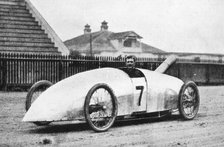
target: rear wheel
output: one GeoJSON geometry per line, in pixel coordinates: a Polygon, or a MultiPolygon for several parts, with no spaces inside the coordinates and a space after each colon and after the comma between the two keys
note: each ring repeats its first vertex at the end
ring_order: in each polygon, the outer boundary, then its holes
{"type": "Polygon", "coordinates": [[[94,86],[93,86],[87,94],[84,106],[84,111],[86,120],[89,125],[94,131],[99,132],[107,131],[113,124],[117,115],[117,100],[111,88],[105,84],[98,84],[94,86]]]}
{"type": "Polygon", "coordinates": [[[181,117],[185,119],[185,120],[189,120],[193,119],[197,115],[199,108],[200,99],[198,90],[197,85],[192,81],[190,81],[188,82],[182,86],[179,96],[179,110],[181,117]]]}
{"type": "MultiPolygon", "coordinates": [[[[28,111],[31,105],[37,98],[38,97],[47,89],[51,86],[53,85],[50,81],[44,80],[40,80],[42,81],[39,81],[34,84],[33,85],[28,92],[26,99],[25,107],[26,111],[28,111]]],[[[43,125],[47,125],[51,122],[35,122],[33,123],[40,126],[43,125]]]]}

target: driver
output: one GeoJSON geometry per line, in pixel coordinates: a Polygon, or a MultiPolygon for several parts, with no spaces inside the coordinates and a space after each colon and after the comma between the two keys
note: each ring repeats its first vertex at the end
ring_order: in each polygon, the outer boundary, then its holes
{"type": "Polygon", "coordinates": [[[129,75],[129,76],[133,78],[136,77],[143,77],[142,73],[138,70],[135,68],[136,61],[136,57],[134,55],[130,55],[126,57],[125,60],[126,67],[126,71],[129,75]]]}
{"type": "Polygon", "coordinates": [[[135,68],[135,65],[136,57],[132,55],[130,55],[126,57],[125,62],[127,68],[135,68]]]}

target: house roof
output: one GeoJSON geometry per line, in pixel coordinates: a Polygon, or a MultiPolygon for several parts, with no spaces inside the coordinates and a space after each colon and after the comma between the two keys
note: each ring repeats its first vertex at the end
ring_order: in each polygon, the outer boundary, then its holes
{"type": "Polygon", "coordinates": [[[112,33],[113,32],[107,31],[99,31],[97,32],[84,34],[74,38],[66,41],[64,42],[67,47],[71,50],[75,50],[80,51],[84,53],[89,52],[90,48],[90,42],[91,42],[93,50],[93,53],[98,53],[104,51],[111,52],[115,52],[117,51],[115,47],[111,44],[109,37],[112,33]]]}
{"type": "MultiPolygon", "coordinates": [[[[89,53],[90,51],[90,44],[92,45],[92,49],[93,53],[108,52],[116,52],[118,51],[115,46],[111,43],[111,40],[121,39],[125,39],[126,37],[135,36],[139,39],[143,38],[142,37],[133,31],[128,31],[116,33],[109,31],[96,31],[98,32],[88,33],[84,34],[66,41],[64,42],[67,47],[71,50],[76,50],[83,53],[89,53]]],[[[161,50],[151,46],[144,43],[142,43],[142,48],[143,52],[148,53],[158,53],[165,52],[161,50]]]]}
{"type": "Polygon", "coordinates": [[[162,50],[149,45],[142,42],[142,48],[143,52],[148,53],[164,53],[166,52],[162,50]]]}
{"type": "Polygon", "coordinates": [[[134,36],[136,36],[138,39],[142,39],[142,37],[133,31],[125,31],[127,32],[123,32],[115,33],[111,34],[110,37],[111,40],[118,39],[123,39],[127,37],[134,36]]]}

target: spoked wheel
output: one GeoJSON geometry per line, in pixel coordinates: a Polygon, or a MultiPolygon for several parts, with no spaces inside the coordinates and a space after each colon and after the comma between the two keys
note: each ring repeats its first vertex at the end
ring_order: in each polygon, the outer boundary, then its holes
{"type": "MultiPolygon", "coordinates": [[[[28,92],[26,99],[25,107],[26,111],[28,111],[31,105],[40,95],[42,93],[51,86],[54,85],[49,81],[45,80],[41,80],[41,81],[36,82],[30,89],[28,92]]],[[[34,122],[34,124],[42,126],[40,125],[47,125],[51,122],[34,122]]]]}
{"type": "Polygon", "coordinates": [[[117,115],[117,100],[112,90],[105,84],[98,84],[91,88],[86,97],[85,103],[84,106],[84,111],[86,120],[89,125],[94,131],[99,132],[107,131],[113,124],[117,115]]]}
{"type": "Polygon", "coordinates": [[[193,119],[197,114],[198,113],[200,100],[199,94],[197,86],[194,82],[190,81],[191,82],[188,82],[182,86],[179,97],[179,110],[180,114],[184,119],[189,120],[193,119]]]}

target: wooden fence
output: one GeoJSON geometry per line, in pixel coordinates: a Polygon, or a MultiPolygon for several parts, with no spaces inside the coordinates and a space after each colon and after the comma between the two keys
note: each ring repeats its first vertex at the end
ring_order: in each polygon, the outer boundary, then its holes
{"type": "MultiPolygon", "coordinates": [[[[25,89],[29,88],[32,84],[38,81],[43,79],[48,80],[55,83],[67,77],[83,71],[99,68],[106,67],[121,67],[125,65],[125,58],[103,57],[74,57],[70,56],[48,55],[22,54],[10,54],[0,53],[0,90],[3,90],[19,88],[25,89]]],[[[199,61],[200,62],[181,61],[177,61],[177,63],[172,65],[166,73],[177,77],[185,81],[188,80],[193,80],[198,83],[203,84],[224,84],[224,64],[220,63],[211,63],[199,61]]],[[[138,67],[147,69],[151,70],[155,70],[161,63],[164,59],[137,58],[136,66],[138,67]]]]}

